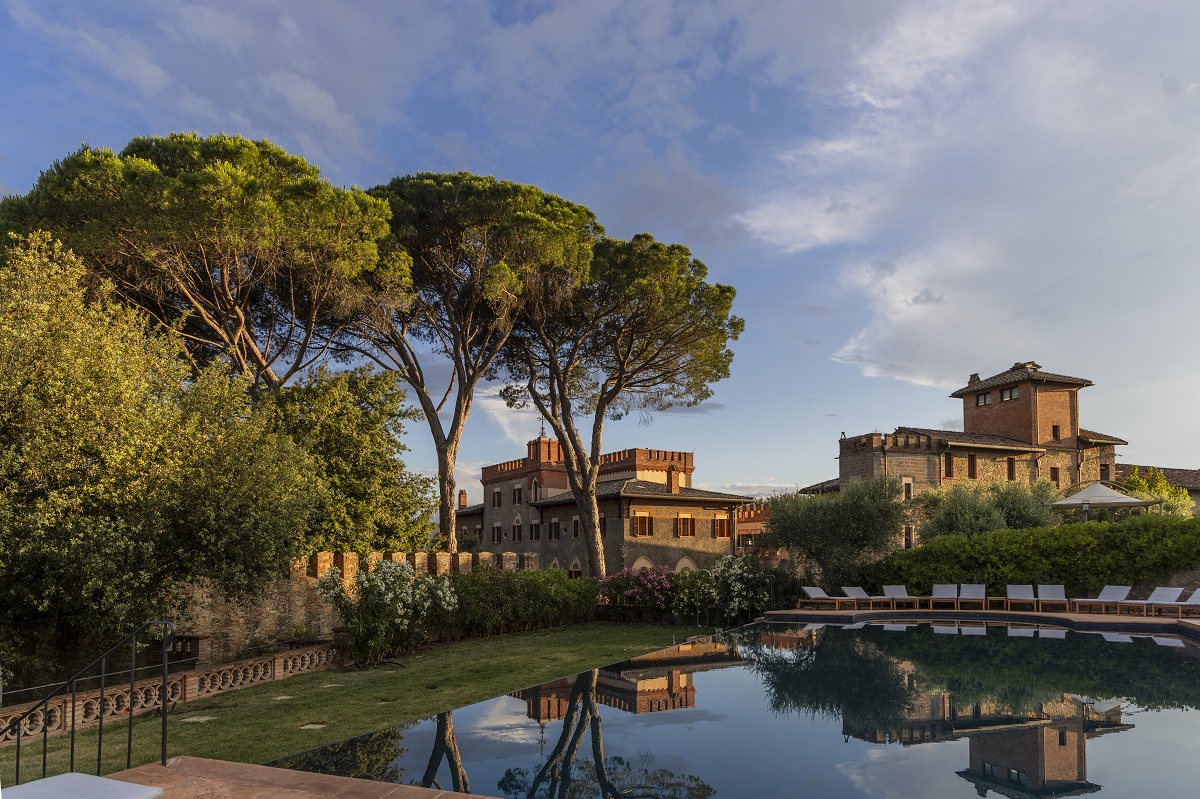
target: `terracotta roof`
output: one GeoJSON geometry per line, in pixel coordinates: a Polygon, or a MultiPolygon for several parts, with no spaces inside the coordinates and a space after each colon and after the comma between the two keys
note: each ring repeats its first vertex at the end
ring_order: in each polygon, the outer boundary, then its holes
{"type": "MultiPolygon", "coordinates": [[[[643,480],[627,479],[597,482],[597,499],[605,499],[619,497],[646,497],[725,501],[739,504],[752,502],[753,498],[748,496],[729,494],[685,487],[680,487],[679,493],[673,493],[663,484],[643,480]]],[[[569,504],[575,502],[571,491],[567,491],[531,504],[537,506],[569,504]]]]}
{"type": "Polygon", "coordinates": [[[1013,385],[1028,381],[1050,382],[1084,387],[1094,385],[1090,380],[1045,372],[1034,362],[1015,363],[1009,370],[985,379],[974,382],[952,393],[950,397],[959,398],[991,389],[1013,385]]]}
{"type": "Polygon", "coordinates": [[[840,489],[840,479],[835,477],[821,482],[815,483],[800,489],[798,493],[803,494],[821,494],[838,492],[840,489]]]}
{"type": "Polygon", "coordinates": [[[1200,490],[1200,469],[1186,469],[1130,464],[1117,464],[1115,470],[1115,481],[1119,482],[1124,480],[1133,468],[1138,468],[1139,476],[1144,479],[1152,468],[1161,470],[1169,485],[1176,487],[1181,487],[1191,490],[1200,490]]]}
{"type": "Polygon", "coordinates": [[[1002,448],[1025,451],[1041,451],[1045,449],[1027,442],[996,435],[909,427],[897,427],[896,433],[913,433],[930,436],[949,444],[968,446],[979,446],[991,448],[1002,448]]]}
{"type": "Polygon", "coordinates": [[[482,513],[485,504],[481,503],[479,504],[471,505],[464,507],[460,507],[456,509],[456,516],[467,515],[482,513]]]}
{"type": "Polygon", "coordinates": [[[1126,445],[1129,443],[1121,438],[1079,428],[1079,437],[1091,443],[1108,443],[1126,445]]]}

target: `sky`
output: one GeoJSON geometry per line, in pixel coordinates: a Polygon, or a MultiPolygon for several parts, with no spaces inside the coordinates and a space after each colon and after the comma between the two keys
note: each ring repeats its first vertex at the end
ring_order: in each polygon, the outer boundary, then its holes
{"type": "MultiPolygon", "coordinates": [[[[1096,383],[1080,392],[1081,426],[1130,441],[1118,450],[1125,462],[1200,469],[1200,363],[1196,358],[1200,187],[1200,6],[1192,2],[802,2],[798,0],[547,0],[329,3],[304,0],[244,0],[198,4],[145,0],[98,2],[0,0],[0,195],[25,193],[43,169],[87,143],[119,150],[134,136],[193,131],[266,138],[312,161],[333,184],[369,187],[415,171],[470,171],[535,185],[591,208],[609,235],[626,238],[643,231],[689,247],[715,280],[737,288],[734,312],[746,320],[729,377],[702,406],[607,423],[605,450],[639,447],[695,451],[695,486],[758,496],[837,476],[837,438],[899,426],[961,428],[961,403],[947,397],[973,373],[996,374],[1021,360],[1096,383]]],[[[521,456],[539,427],[536,414],[509,411],[487,385],[480,389],[459,456],[458,481],[478,502],[480,466],[521,456]]],[[[408,466],[432,474],[437,464],[426,427],[410,427],[408,466]]]]}

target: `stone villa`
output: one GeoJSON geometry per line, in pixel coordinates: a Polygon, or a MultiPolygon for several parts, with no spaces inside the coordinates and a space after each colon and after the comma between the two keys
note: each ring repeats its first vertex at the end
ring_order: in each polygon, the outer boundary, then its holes
{"type": "MultiPolygon", "coordinates": [[[[610,574],[627,567],[659,566],[676,571],[710,566],[721,555],[734,554],[736,508],[753,500],[749,497],[692,488],[693,453],[637,448],[602,455],[597,491],[606,570],[610,574]]],[[[573,575],[586,571],[587,551],[574,498],[569,488],[563,454],[558,442],[543,435],[528,443],[526,457],[482,468],[483,503],[467,507],[465,491],[460,491],[457,518],[460,540],[476,539],[481,551],[535,553],[543,566],[563,568],[573,575]]]]}

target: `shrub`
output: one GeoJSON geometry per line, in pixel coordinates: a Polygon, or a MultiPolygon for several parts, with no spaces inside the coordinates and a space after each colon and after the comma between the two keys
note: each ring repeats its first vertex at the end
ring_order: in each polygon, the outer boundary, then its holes
{"type": "Polygon", "coordinates": [[[1092,595],[1106,584],[1148,584],[1162,579],[1179,570],[1200,566],[1200,518],[1142,515],[1117,523],[1094,522],[1020,530],[999,530],[974,536],[948,535],[937,538],[916,549],[901,551],[863,569],[860,580],[863,585],[904,584],[914,593],[928,593],[934,583],[987,583],[991,592],[1002,594],[1006,584],[1063,583],[1074,596],[1092,595]]]}
{"type": "Polygon", "coordinates": [[[704,571],[692,571],[678,572],[670,575],[671,595],[671,609],[674,614],[684,617],[694,616],[698,619],[702,614],[707,618],[708,614],[718,606],[718,593],[713,579],[710,574],[704,571]]]}
{"type": "Polygon", "coordinates": [[[436,638],[447,640],[550,627],[590,620],[594,616],[597,599],[596,582],[587,578],[572,579],[559,569],[531,571],[505,571],[492,568],[485,568],[469,574],[452,574],[449,579],[458,599],[458,605],[453,611],[442,615],[438,621],[436,638]]]}
{"type": "Polygon", "coordinates": [[[624,569],[601,580],[599,585],[601,601],[613,605],[633,605],[667,612],[671,607],[671,590],[670,573],[665,567],[635,568],[624,569]]]}
{"type": "Polygon", "coordinates": [[[361,570],[356,574],[353,590],[348,590],[339,569],[334,568],[321,577],[317,584],[317,590],[324,599],[333,604],[347,630],[351,660],[360,667],[378,662],[395,651],[409,648],[427,638],[431,615],[452,612],[458,604],[449,580],[428,575],[416,576],[411,564],[382,561],[369,570],[361,570]]]}

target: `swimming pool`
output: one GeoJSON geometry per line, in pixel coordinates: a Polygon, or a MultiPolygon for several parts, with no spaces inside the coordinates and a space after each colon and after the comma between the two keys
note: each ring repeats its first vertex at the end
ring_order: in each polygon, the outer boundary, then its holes
{"type": "Polygon", "coordinates": [[[1192,796],[1191,767],[1200,754],[1200,690],[1200,647],[1175,637],[1086,634],[1046,628],[942,624],[936,629],[928,624],[834,626],[757,624],[711,639],[703,639],[290,757],[269,765],[509,797],[873,797],[1070,796],[1099,792],[1112,796],[1192,796]]]}

